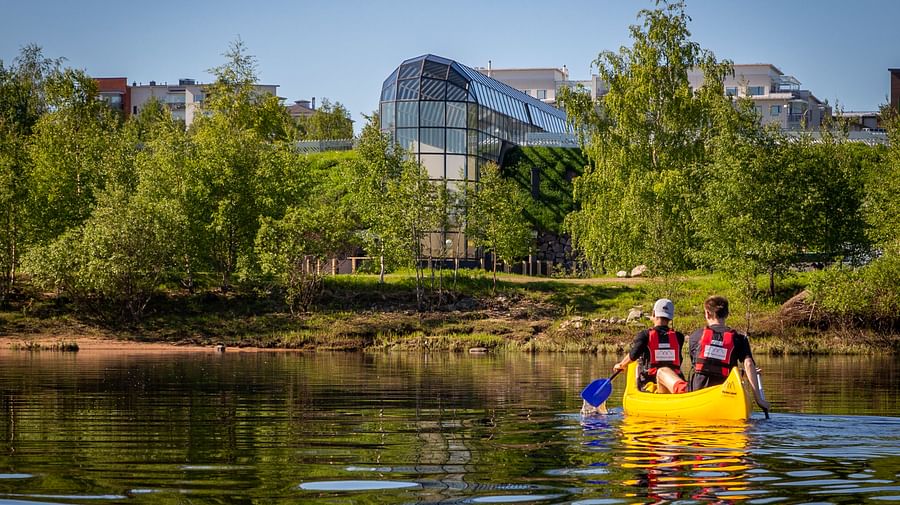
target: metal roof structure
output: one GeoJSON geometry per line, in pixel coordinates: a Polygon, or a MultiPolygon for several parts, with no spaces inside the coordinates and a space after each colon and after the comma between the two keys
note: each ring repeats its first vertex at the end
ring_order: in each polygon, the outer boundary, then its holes
{"type": "Polygon", "coordinates": [[[431,54],[428,54],[405,60],[384,82],[380,101],[422,100],[440,100],[470,102],[479,104],[547,132],[562,133],[567,131],[565,112],[485,75],[476,70],[452,60],[431,54]]]}

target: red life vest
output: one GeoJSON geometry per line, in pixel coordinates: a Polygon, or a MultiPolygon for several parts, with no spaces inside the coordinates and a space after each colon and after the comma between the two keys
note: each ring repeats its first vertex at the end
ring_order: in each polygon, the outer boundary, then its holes
{"type": "Polygon", "coordinates": [[[648,348],[650,356],[650,364],[647,373],[652,376],[656,375],[657,369],[662,366],[666,366],[674,369],[680,372],[680,367],[681,361],[679,344],[675,331],[669,328],[667,332],[667,341],[661,341],[659,333],[655,327],[649,330],[648,348]]]}
{"type": "Polygon", "coordinates": [[[718,376],[724,378],[728,376],[731,366],[731,359],[734,349],[734,337],[735,333],[732,329],[724,332],[716,332],[709,327],[706,327],[700,340],[699,345],[698,355],[695,361],[695,371],[704,373],[705,375],[718,376]]]}

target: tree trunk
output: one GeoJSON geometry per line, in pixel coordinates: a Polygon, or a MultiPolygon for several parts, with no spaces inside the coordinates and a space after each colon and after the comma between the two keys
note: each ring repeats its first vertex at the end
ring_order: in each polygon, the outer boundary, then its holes
{"type": "Polygon", "coordinates": [[[775,267],[770,265],[769,272],[769,292],[770,298],[774,299],[775,295],[775,267]]]}
{"type": "Polygon", "coordinates": [[[495,294],[496,290],[496,287],[497,279],[496,275],[497,271],[497,264],[496,255],[492,252],[493,274],[493,283],[492,290],[495,294]]]}
{"type": "Polygon", "coordinates": [[[382,244],[380,248],[380,256],[379,283],[383,285],[385,281],[384,278],[385,274],[384,253],[384,245],[382,244]]]}

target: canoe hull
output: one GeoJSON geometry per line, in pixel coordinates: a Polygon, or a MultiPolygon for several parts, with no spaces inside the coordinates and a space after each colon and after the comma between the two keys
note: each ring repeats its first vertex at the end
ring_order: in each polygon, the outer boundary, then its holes
{"type": "Polygon", "coordinates": [[[748,420],[752,409],[751,398],[736,366],[732,369],[728,378],[722,385],[682,394],[659,394],[640,391],[637,384],[637,363],[632,363],[628,366],[626,387],[623,397],[623,410],[626,415],[631,416],[662,418],[704,420],[748,420]]]}

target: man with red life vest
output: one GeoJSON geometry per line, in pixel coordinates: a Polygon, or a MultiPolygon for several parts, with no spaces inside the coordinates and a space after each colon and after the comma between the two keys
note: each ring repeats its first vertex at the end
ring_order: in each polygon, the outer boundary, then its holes
{"type": "Polygon", "coordinates": [[[720,296],[710,296],[704,303],[704,314],[708,325],[693,332],[689,339],[689,347],[693,368],[691,387],[692,391],[724,383],[732,367],[742,365],[753,390],[757,402],[762,409],[768,411],[769,405],[763,396],[758,383],[756,366],[747,337],[725,324],[729,311],[728,300],[720,296]]]}
{"type": "Polygon", "coordinates": [[[682,393],[687,391],[687,385],[680,368],[682,357],[681,349],[684,343],[684,335],[669,328],[669,325],[674,318],[674,303],[668,299],[660,299],[655,302],[651,319],[654,325],[652,328],[643,330],[635,336],[630,353],[612,368],[617,371],[624,370],[632,361],[639,361],[640,375],[638,385],[642,390],[648,382],[655,384],[655,391],[661,393],[682,393]]]}

